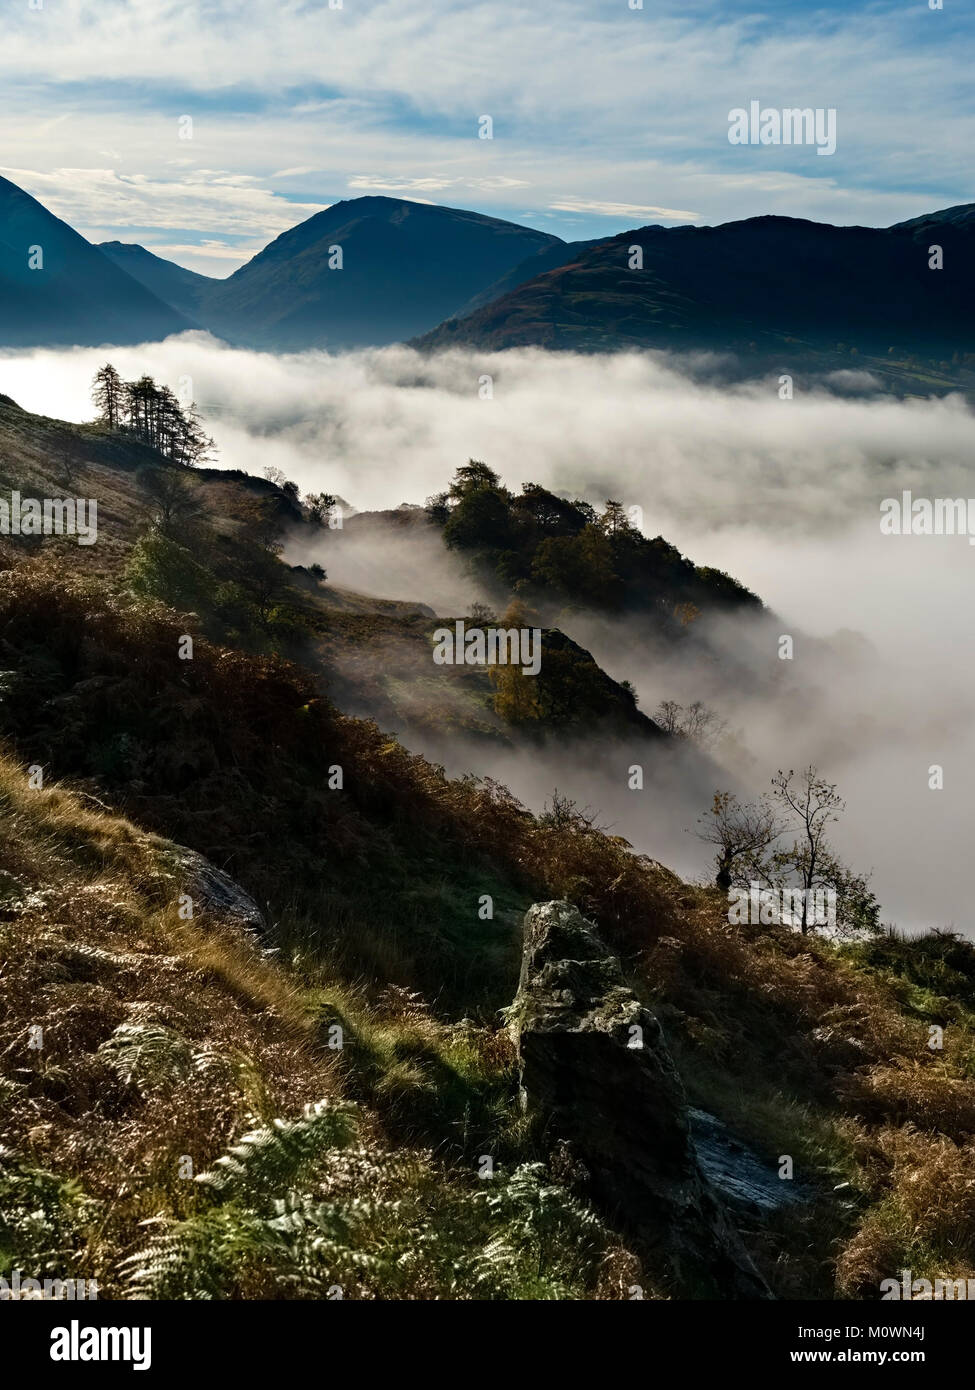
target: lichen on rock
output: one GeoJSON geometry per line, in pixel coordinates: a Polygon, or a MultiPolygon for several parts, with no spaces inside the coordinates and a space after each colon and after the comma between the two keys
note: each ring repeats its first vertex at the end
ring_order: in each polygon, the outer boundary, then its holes
{"type": "Polygon", "coordinates": [[[619,960],[610,953],[593,927],[570,902],[556,901],[536,904],[526,913],[521,977],[508,1019],[518,1048],[523,1104],[546,1115],[553,1131],[571,1141],[588,1171],[590,1198],[684,1297],[767,1298],[770,1292],[748,1255],[719,1198],[699,1166],[692,1139],[686,1097],[658,1020],[627,986],[619,960]]]}

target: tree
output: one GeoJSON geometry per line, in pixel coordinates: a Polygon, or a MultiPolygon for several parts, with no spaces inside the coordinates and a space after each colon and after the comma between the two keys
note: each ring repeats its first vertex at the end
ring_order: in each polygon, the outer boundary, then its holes
{"type": "Polygon", "coordinates": [[[458,467],[449,488],[449,495],[452,499],[459,500],[471,493],[485,488],[500,491],[500,477],[488,465],[481,461],[469,459],[467,464],[458,467]]]}
{"type": "Polygon", "coordinates": [[[476,600],[471,603],[468,621],[472,626],[484,628],[495,624],[497,620],[495,614],[488,605],[476,600]]]}
{"type": "Polygon", "coordinates": [[[333,509],[337,504],[337,498],[330,493],[320,492],[316,494],[309,493],[305,495],[303,502],[309,521],[318,526],[328,526],[333,509]]]}
{"type": "Polygon", "coordinates": [[[542,541],[535,551],[530,576],[537,583],[549,586],[575,599],[598,605],[616,606],[623,596],[620,577],[615,568],[611,540],[598,526],[587,525],[575,536],[551,536],[542,541]]]}
{"type": "Polygon", "coordinates": [[[92,388],[92,399],[99,413],[98,419],[113,429],[118,429],[122,421],[122,414],[124,395],[124,384],[121,377],[112,364],[107,363],[95,373],[92,388]]]}
{"type": "Polygon", "coordinates": [[[575,800],[559,792],[554,788],[551,803],[547,802],[538,822],[545,827],[560,830],[570,830],[582,833],[605,833],[611,826],[599,823],[599,812],[588,806],[580,808],[575,800]]]}
{"type": "Polygon", "coordinates": [[[772,858],[772,875],[777,886],[787,877],[797,877],[804,892],[800,929],[806,935],[809,926],[808,913],[811,895],[815,889],[832,889],[836,894],[838,924],[842,909],[845,925],[851,925],[846,909],[850,903],[856,903],[858,917],[872,915],[865,896],[873,901],[873,919],[876,926],[877,907],[864,876],[855,874],[838,860],[827,840],[827,827],[838,820],[845,806],[835,784],[831,784],[810,765],[798,776],[791,768],[787,774],[780,769],[772,780],[773,797],[798,827],[798,835],[791,845],[775,852],[772,858]]]}
{"type": "Polygon", "coordinates": [[[445,542],[451,549],[507,549],[511,538],[511,524],[508,501],[495,487],[483,486],[470,489],[460,497],[444,527],[443,536],[445,542]]]}
{"type": "Polygon", "coordinates": [[[158,416],[159,392],[152,377],[144,375],[136,381],[125,383],[123,403],[123,410],[127,427],[151,448],[156,448],[158,440],[158,416]]]}
{"type": "Polygon", "coordinates": [[[656,723],[668,733],[676,737],[692,741],[703,747],[710,747],[727,729],[727,723],[700,701],[695,701],[685,708],[674,700],[663,700],[652,716],[656,723]]]}
{"type": "Polygon", "coordinates": [[[111,364],[107,364],[96,372],[91,394],[101,421],[113,429],[124,429],[171,461],[185,467],[197,466],[211,458],[214,445],[204,428],[194,403],[184,409],[170,388],[157,385],[151,376],[144,375],[134,382],[124,382],[111,364]]]}
{"type": "Polygon", "coordinates": [[[524,483],[521,496],[515,498],[512,505],[515,514],[530,526],[544,535],[575,535],[591,520],[578,506],[534,483],[524,483]]]}
{"type": "Polygon", "coordinates": [[[599,521],[599,525],[606,534],[614,537],[619,534],[624,533],[630,530],[629,522],[623,504],[609,498],[606,503],[606,509],[599,521]]]}
{"type": "Polygon", "coordinates": [[[879,905],[869,886],[869,875],[859,874],[842,863],[827,840],[827,830],[846,806],[835,787],[810,766],[801,773],[779,771],[772,780],[772,793],[755,804],[742,804],[732,793],[716,791],[710,812],[700,822],[699,838],[718,846],[716,885],[725,891],[733,886],[746,887],[754,880],[777,892],[802,889],[802,905],[799,928],[806,935],[811,925],[809,910],[814,892],[825,890],[835,892],[836,926],[842,934],[855,934],[879,929],[879,905]],[[795,834],[791,843],[775,847],[775,842],[791,831],[795,834]]]}
{"type": "Polygon", "coordinates": [[[182,411],[180,429],[178,433],[176,447],[172,456],[174,461],[189,467],[198,467],[212,461],[215,446],[213,438],[206,434],[196,404],[192,403],[182,411]]]}
{"type": "Polygon", "coordinates": [[[700,839],[717,847],[715,884],[726,892],[735,880],[736,875],[741,879],[740,868],[743,861],[750,867],[761,858],[782,832],[774,811],[766,797],[756,804],[742,804],[732,792],[716,791],[709,812],[697,822],[703,828],[697,832],[700,839]]]}
{"type": "Polygon", "coordinates": [[[425,502],[425,509],[428,517],[435,523],[441,525],[445,524],[450,514],[449,495],[447,491],[443,491],[427,498],[425,502]]]}
{"type": "Polygon", "coordinates": [[[156,467],[141,468],[135,477],[148,499],[150,520],[162,534],[172,537],[179,533],[184,535],[205,512],[206,507],[196,482],[184,472],[172,467],[156,467]]]}
{"type": "Polygon", "coordinates": [[[280,558],[283,548],[280,540],[282,523],[273,498],[250,499],[241,507],[239,515],[244,524],[244,535],[239,538],[234,548],[233,559],[236,581],[248,600],[260,625],[268,632],[274,625],[276,610],[290,588],[288,569],[280,558]]]}
{"type": "Polygon", "coordinates": [[[197,609],[203,608],[215,592],[216,579],[213,573],[195,560],[188,548],[153,526],[133,547],[126,563],[124,574],[129,587],[136,593],[157,599],[176,608],[197,609]]]}
{"type": "MultiPolygon", "coordinates": [[[[489,680],[495,691],[493,702],[496,713],[507,722],[514,724],[535,722],[543,716],[539,700],[539,687],[537,677],[526,675],[519,664],[494,664],[488,667],[489,680]]],[[[513,599],[498,625],[504,628],[524,629],[532,625],[530,620],[533,616],[521,600],[513,599]]]]}

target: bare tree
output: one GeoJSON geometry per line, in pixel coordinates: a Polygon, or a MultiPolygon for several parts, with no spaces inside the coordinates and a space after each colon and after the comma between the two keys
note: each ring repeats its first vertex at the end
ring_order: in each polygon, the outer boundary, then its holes
{"type": "Polygon", "coordinates": [[[718,847],[716,885],[724,891],[756,881],[773,890],[802,888],[800,931],[808,934],[814,889],[835,892],[836,924],[841,932],[854,935],[878,929],[880,907],[869,886],[869,875],[856,873],[841,862],[827,840],[827,830],[846,806],[835,787],[810,766],[801,773],[779,771],[772,780],[772,794],[753,804],[742,804],[732,793],[716,791],[710,812],[699,820],[699,838],[718,847]],[[775,842],[788,832],[795,833],[792,842],[776,847],[775,842]]]}
{"type": "Polygon", "coordinates": [[[474,600],[471,604],[468,619],[473,626],[486,627],[496,623],[497,617],[491,608],[486,604],[478,600],[474,600]]]}
{"type": "Polygon", "coordinates": [[[697,832],[700,839],[717,847],[715,885],[726,892],[732,885],[734,874],[742,862],[750,866],[761,860],[767,850],[782,832],[773,808],[765,797],[757,804],[742,804],[733,793],[716,790],[710,811],[697,822],[703,828],[697,832]]]}
{"type": "Polygon", "coordinates": [[[835,784],[829,783],[810,765],[797,777],[793,769],[786,773],[780,769],[772,780],[773,797],[787,812],[791,812],[798,823],[799,837],[790,848],[780,851],[775,857],[776,868],[791,870],[799,879],[804,891],[801,924],[802,934],[808,932],[808,908],[813,888],[821,886],[836,887],[837,870],[841,869],[828,845],[826,834],[829,824],[836,822],[845,806],[835,784]]]}
{"type": "Polygon", "coordinates": [[[587,805],[581,809],[575,800],[558,792],[556,787],[552,793],[551,804],[547,803],[539,820],[542,825],[559,830],[573,830],[584,833],[595,832],[605,832],[612,827],[599,823],[599,812],[587,805]]]}
{"type": "Polygon", "coordinates": [[[653,715],[656,723],[668,733],[679,738],[685,738],[707,748],[727,731],[727,722],[698,700],[685,707],[672,700],[663,700],[653,715]]]}

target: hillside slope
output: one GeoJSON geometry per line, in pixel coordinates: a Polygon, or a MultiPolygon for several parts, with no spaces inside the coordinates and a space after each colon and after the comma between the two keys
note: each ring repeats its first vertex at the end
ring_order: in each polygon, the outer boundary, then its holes
{"type": "Polygon", "coordinates": [[[153,253],[138,244],[126,243],[116,240],[98,244],[98,249],[130,276],[141,284],[155,296],[178,312],[198,321],[205,294],[220,282],[214,278],[191,271],[153,253]]]}
{"type": "Polygon", "coordinates": [[[967,1062],[975,1035],[975,950],[949,935],[840,948],[772,926],[729,925],[721,893],[689,886],[579,819],[536,822],[494,786],[450,781],[370,726],[336,718],[296,671],[200,644],[191,664],[173,658],[186,619],[23,564],[0,575],[0,641],[7,663],[0,735],[18,753],[0,766],[0,1086],[3,1090],[0,1249],[26,1269],[96,1278],[116,1295],[320,1297],[335,1283],[350,1297],[624,1297],[628,1285],[681,1295],[652,1264],[641,1271],[619,1239],[583,1219],[578,1188],[552,1134],[519,1121],[510,1045],[493,1012],[514,995],[518,913],[533,900],[577,901],[626,961],[631,980],[661,1020],[687,1093],[770,1165],[791,1154],[803,1195],[770,1217],[738,1217],[749,1251],[779,1296],[876,1298],[879,1280],[907,1265],[919,1276],[972,1277],[975,1093],[967,1062]],[[186,881],[166,875],[167,847],[148,828],[232,865],[267,909],[276,964],[212,912],[182,922],[176,909],[186,881]],[[268,1244],[268,1226],[291,1190],[297,1203],[370,1196],[360,1224],[352,1208],[324,1247],[301,1221],[287,1242],[268,1244]],[[564,1231],[553,1244],[529,1227],[501,1262],[484,1267],[477,1252],[535,1202],[540,1177],[563,1210],[564,1231]],[[220,1178],[213,1159],[245,1137],[255,1167],[220,1178]],[[473,1173],[479,1153],[495,1154],[499,1185],[486,1206],[473,1173]],[[327,761],[345,769],[345,790],[326,790],[327,761]],[[26,761],[44,763],[46,790],[31,789],[26,761]],[[484,890],[495,899],[495,921],[478,918],[484,890]],[[930,1022],[945,1028],[942,1051],[928,1048],[930,1022]],[[342,1153],[359,1133],[363,1150],[350,1169],[342,1153]],[[294,1137],[280,1152],[271,1119],[294,1137]],[[328,1102],[302,1117],[303,1098],[328,1102]],[[329,1061],[337,1025],[345,1042],[329,1061]]]}
{"type": "MultiPolygon", "coordinates": [[[[227,503],[282,502],[277,488],[237,474],[198,480],[227,525],[193,536],[146,526],[146,485],[125,438],[30,416],[3,403],[3,466],[24,490],[58,469],[57,442],[77,433],[78,470],[116,470],[113,549],[100,563],[76,564],[78,547],[6,537],[0,558],[0,1267],[95,1279],[113,1296],[224,1298],[388,1298],[587,1299],[697,1295],[700,1289],[623,1236],[560,1128],[542,1107],[522,1112],[512,1035],[499,1013],[516,997],[524,915],[534,904],[575,904],[624,966],[630,1008],[665,1032],[675,1121],[688,1155],[686,1103],[773,1176],[789,1154],[797,1186],[790,1200],[728,1209],[750,1257],[778,1297],[876,1298],[880,1281],[909,1266],[917,1277],[975,1277],[975,948],[947,932],[906,941],[884,934],[844,946],[774,924],[731,923],[724,893],[685,882],[567,803],[533,816],[496,779],[451,778],[370,721],[349,716],[331,703],[314,660],[322,608],[266,586],[279,557],[247,549],[262,512],[237,528],[227,503]],[[257,939],[201,891],[186,848],[235,878],[260,909],[257,939]],[[192,607],[152,590],[161,577],[170,591],[201,582],[192,607]],[[478,1174],[483,1154],[495,1162],[490,1186],[478,1174]],[[206,611],[194,602],[237,583],[206,611]]],[[[627,1136],[633,1107],[589,1085],[612,1110],[610,1132],[627,1136]]],[[[590,1135],[600,1132],[599,1110],[572,1119],[590,1135]]],[[[577,1054],[593,1078],[605,1053],[577,1054]]],[[[426,627],[430,615],[410,611],[401,621],[426,627]]],[[[600,1039],[577,1032],[573,1049],[600,1039]]]]}

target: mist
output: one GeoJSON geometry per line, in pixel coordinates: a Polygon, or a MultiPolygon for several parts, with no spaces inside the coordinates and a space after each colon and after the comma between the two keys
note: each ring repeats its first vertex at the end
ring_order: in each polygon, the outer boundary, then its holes
{"type": "MultiPolygon", "coordinates": [[[[649,716],[662,699],[703,700],[727,722],[730,736],[712,750],[717,767],[692,756],[658,760],[642,794],[625,787],[632,749],[606,744],[551,748],[534,762],[459,741],[399,733],[456,773],[470,770],[496,777],[537,810],[555,787],[594,809],[634,846],[686,874],[706,876],[710,854],[692,832],[716,785],[755,795],[777,769],[816,764],[848,801],[833,841],[854,869],[871,871],[883,918],[909,930],[948,925],[973,935],[967,909],[968,784],[975,774],[975,619],[969,602],[975,553],[964,537],[882,536],[879,503],[909,488],[917,498],[968,496],[975,418],[962,396],[901,401],[883,393],[867,375],[807,383],[794,371],[794,399],[780,400],[777,377],[729,388],[709,379],[708,366],[646,353],[586,357],[525,349],[501,354],[452,352],[430,360],[402,347],[332,356],[321,351],[283,357],[237,350],[197,333],[135,348],[8,353],[0,357],[0,390],[28,409],[74,421],[92,418],[87,392],[95,368],[110,359],[127,378],[149,372],[201,406],[224,466],[255,472],[277,466],[304,491],[333,491],[362,511],[424,502],[470,457],[483,459],[514,489],[529,480],[600,505],[608,496],[624,503],[647,536],[662,534],[694,562],[726,570],[761,596],[769,611],[764,620],[710,622],[701,634],[726,660],[690,659],[657,649],[636,623],[568,613],[558,621],[614,678],[632,681],[649,716]],[[778,637],[793,636],[793,661],[778,660],[778,637]],[[944,769],[944,790],[929,790],[929,767],[944,769]]],[[[324,532],[319,546],[289,551],[292,563],[319,560],[335,585],[428,604],[444,615],[464,615],[475,598],[492,599],[432,532],[409,532],[393,540],[351,523],[346,534],[324,532]]]]}

